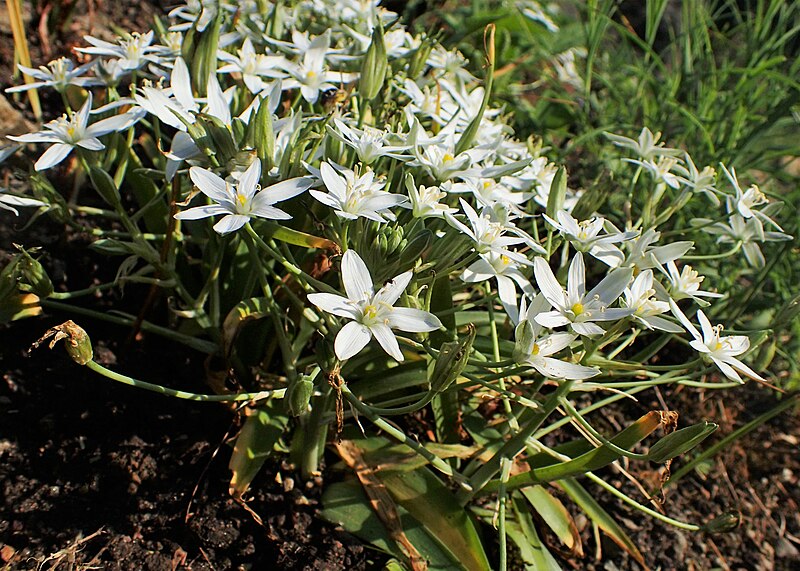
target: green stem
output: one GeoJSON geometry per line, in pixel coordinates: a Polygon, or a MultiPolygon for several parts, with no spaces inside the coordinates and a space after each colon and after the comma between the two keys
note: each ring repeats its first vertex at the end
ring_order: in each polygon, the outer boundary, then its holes
{"type": "Polygon", "coordinates": [[[159,393],[164,395],[182,399],[206,402],[234,402],[263,400],[269,398],[283,398],[286,389],[271,390],[254,393],[241,393],[233,395],[213,395],[192,393],[173,389],[159,385],[139,380],[110,370],[91,360],[85,364],[88,368],[112,380],[131,386],[159,393]]]}

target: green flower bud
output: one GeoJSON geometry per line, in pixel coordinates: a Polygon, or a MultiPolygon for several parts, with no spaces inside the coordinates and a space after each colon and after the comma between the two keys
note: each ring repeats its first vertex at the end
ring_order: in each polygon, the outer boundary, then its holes
{"type": "Polygon", "coordinates": [[[430,247],[433,240],[433,233],[427,229],[422,229],[414,234],[412,238],[407,241],[406,245],[402,248],[399,259],[399,266],[403,272],[414,266],[427,252],[430,247]]]}
{"type": "Polygon", "coordinates": [[[288,413],[295,417],[305,415],[310,409],[310,402],[314,389],[314,383],[305,375],[299,378],[288,386],[284,399],[288,413]]]}
{"type": "Polygon", "coordinates": [[[272,115],[266,98],[262,98],[255,116],[251,121],[249,127],[252,138],[251,144],[256,150],[258,157],[262,162],[262,172],[268,172],[274,166],[273,162],[275,154],[275,138],[272,115]]]}
{"type": "Polygon", "coordinates": [[[707,422],[704,422],[672,432],[661,439],[652,446],[648,454],[649,459],[654,462],[663,463],[690,450],[701,442],[717,429],[718,425],[707,422]]]}
{"type": "Polygon", "coordinates": [[[385,45],[383,28],[379,21],[374,27],[372,34],[372,40],[364,58],[362,66],[360,84],[360,94],[367,100],[373,100],[378,94],[383,87],[388,66],[388,58],[385,45]]]}
{"type": "Polygon", "coordinates": [[[548,198],[546,210],[547,215],[552,219],[556,219],[556,213],[563,209],[566,196],[567,184],[567,175],[565,167],[561,166],[557,171],[552,181],[548,198]]]}
{"type": "Polygon", "coordinates": [[[729,532],[737,528],[741,522],[741,514],[738,512],[726,512],[715,518],[703,526],[702,530],[709,533],[724,533],[729,532]]]}
{"type": "Polygon", "coordinates": [[[436,393],[444,392],[462,373],[467,364],[476,335],[476,328],[470,324],[467,336],[458,341],[447,342],[442,344],[430,376],[430,390],[436,393]]]}
{"type": "Polygon", "coordinates": [[[31,292],[40,298],[46,298],[50,296],[54,290],[52,282],[40,262],[31,256],[30,253],[19,246],[16,247],[22,252],[19,266],[24,283],[20,289],[31,292]]]}

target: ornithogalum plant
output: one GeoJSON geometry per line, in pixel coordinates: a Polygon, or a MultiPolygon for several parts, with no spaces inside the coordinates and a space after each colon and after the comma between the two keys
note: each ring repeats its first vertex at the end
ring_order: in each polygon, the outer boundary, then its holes
{"type": "MultiPolygon", "coordinates": [[[[191,2],[172,11],[172,25],[106,42],[88,36],[80,65],[59,60],[33,74],[40,82],[24,87],[78,93],[83,103],[2,152],[33,158],[28,179],[34,197],[2,192],[0,208],[35,208],[95,238],[91,248],[119,264],[115,279],[78,292],[54,291],[35,252],[20,250],[0,275],[4,320],[45,311],[70,314],[71,302],[109,289],[143,287],[169,299],[170,320],[147,304],[124,318],[82,306],[71,321],[48,332],[66,342],[75,360],[112,379],[179,398],[239,402],[243,426],[231,462],[231,491],[239,501],[267,456],[282,448],[305,477],[319,473],[326,446],[362,477],[328,487],[323,515],[376,543],[408,568],[506,568],[507,537],[517,544],[527,564],[555,560],[537,536],[535,512],[575,554],[581,541],[553,486],[559,487],[597,522],[608,517],[577,478],[585,477],[643,512],[688,530],[702,527],[662,514],[606,484],[601,469],[623,458],[663,463],[701,442],[716,426],[705,422],[654,438],[657,428],[674,429],[672,412],[651,411],[614,436],[598,428],[604,407],[656,386],[675,385],[721,389],[764,378],[749,356],[767,338],[756,330],[723,337],[714,304],[724,294],[710,277],[732,260],[763,267],[763,246],[790,238],[779,225],[781,205],[753,186],[744,191],[733,169],[697,168],[686,150],[667,147],[646,127],[632,137],[609,133],[605,141],[616,170],[611,189],[568,187],[566,170],[550,161],[540,146],[514,138],[511,110],[495,105],[495,28],[485,29],[485,66],[472,75],[462,54],[405,28],[397,15],[371,2],[302,0],[294,2],[191,2]],[[184,392],[134,379],[94,362],[89,337],[93,319],[113,319],[217,357],[236,382],[211,391],[184,392]],[[66,202],[47,177],[55,168],[91,185],[66,202]],[[476,525],[496,527],[500,561],[489,562],[476,525]],[[607,192],[628,196],[627,210],[602,210],[607,192]],[[401,511],[422,531],[412,537],[397,527],[401,511]],[[697,204],[711,215],[690,226],[685,221],[697,204]],[[545,435],[562,429],[568,444],[553,446],[545,435]],[[382,510],[371,509],[376,488],[382,488],[382,510]],[[685,316],[696,312],[700,330],[685,316]],[[232,395],[225,386],[244,387],[232,395]]],[[[642,555],[619,528],[603,527],[639,560],[642,555]]]]}

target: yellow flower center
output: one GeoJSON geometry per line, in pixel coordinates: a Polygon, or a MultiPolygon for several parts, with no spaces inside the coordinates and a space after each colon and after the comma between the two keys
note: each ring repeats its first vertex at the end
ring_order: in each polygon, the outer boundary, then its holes
{"type": "Polygon", "coordinates": [[[583,304],[579,303],[575,303],[571,308],[572,312],[576,315],[579,315],[584,312],[584,308],[583,304]]]}
{"type": "Polygon", "coordinates": [[[243,194],[237,193],[236,196],[237,201],[240,206],[244,207],[247,201],[247,197],[243,194]]]}
{"type": "Polygon", "coordinates": [[[509,257],[505,255],[502,255],[501,258],[502,263],[505,265],[507,265],[511,263],[511,261],[509,257]]]}
{"type": "Polygon", "coordinates": [[[373,319],[377,316],[378,310],[376,306],[374,305],[367,305],[364,309],[363,313],[365,318],[369,319],[373,319]]]}
{"type": "Polygon", "coordinates": [[[535,342],[531,351],[531,355],[534,356],[538,355],[540,352],[540,348],[538,344],[536,343],[535,342]]]}
{"type": "Polygon", "coordinates": [[[445,153],[443,157],[443,162],[449,162],[453,160],[454,158],[454,156],[450,153],[445,153]]]}

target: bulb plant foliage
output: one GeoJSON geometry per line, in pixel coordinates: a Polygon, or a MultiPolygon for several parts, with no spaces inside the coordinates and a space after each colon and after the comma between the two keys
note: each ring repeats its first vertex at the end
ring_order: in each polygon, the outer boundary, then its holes
{"type": "MultiPolygon", "coordinates": [[[[713,304],[727,294],[697,268],[719,273],[732,256],[760,268],[771,242],[789,240],[779,221],[781,206],[726,165],[695,166],[687,149],[668,148],[649,130],[606,135],[619,160],[611,192],[630,196],[628,211],[602,211],[604,189],[574,185],[535,139],[518,140],[511,127],[513,110],[494,105],[493,82],[498,65],[493,26],[484,31],[485,60],[471,67],[460,53],[406,29],[398,16],[373,1],[311,0],[294,2],[190,2],[171,11],[171,22],[109,42],[87,37],[80,64],[59,60],[37,72],[38,83],[14,89],[57,89],[66,112],[35,133],[13,137],[1,154],[31,157],[27,179],[34,196],[0,193],[6,217],[30,208],[95,237],[92,247],[119,267],[114,281],[76,292],[55,292],[38,259],[22,248],[2,272],[2,316],[6,321],[48,310],[69,311],[69,303],[107,288],[148,287],[170,300],[168,321],[147,306],[132,318],[112,317],[222,359],[242,393],[195,394],[159,387],[80,359],[106,377],[180,398],[243,402],[243,427],[233,454],[231,492],[240,500],[267,454],[284,449],[304,476],[316,474],[327,445],[360,477],[328,486],[323,515],[372,541],[407,568],[506,568],[509,537],[527,565],[556,565],[533,520],[545,522],[575,557],[583,552],[563,497],[569,497],[597,523],[609,518],[587,490],[601,488],[623,495],[593,473],[623,458],[663,463],[695,446],[716,427],[706,422],[666,434],[669,411],[652,411],[615,435],[602,426],[602,408],[656,386],[680,384],[718,390],[765,378],[751,354],[767,338],[756,331],[724,333],[713,304]],[[87,179],[89,186],[68,203],[47,178],[54,169],[87,179]],[[496,528],[500,561],[489,561],[478,528],[496,528]],[[683,210],[700,204],[710,216],[680,226],[683,210]],[[385,511],[371,509],[377,483],[385,487],[385,511]],[[546,436],[556,431],[572,442],[556,446],[546,436]]],[[[622,500],[667,522],[693,531],[701,528],[646,507],[647,497],[622,500]]],[[[89,340],[74,323],[56,333],[78,352],[89,340]]],[[[643,556],[617,525],[598,524],[640,562],[643,556]]],[[[112,316],[82,309],[100,320],[112,316]]]]}

